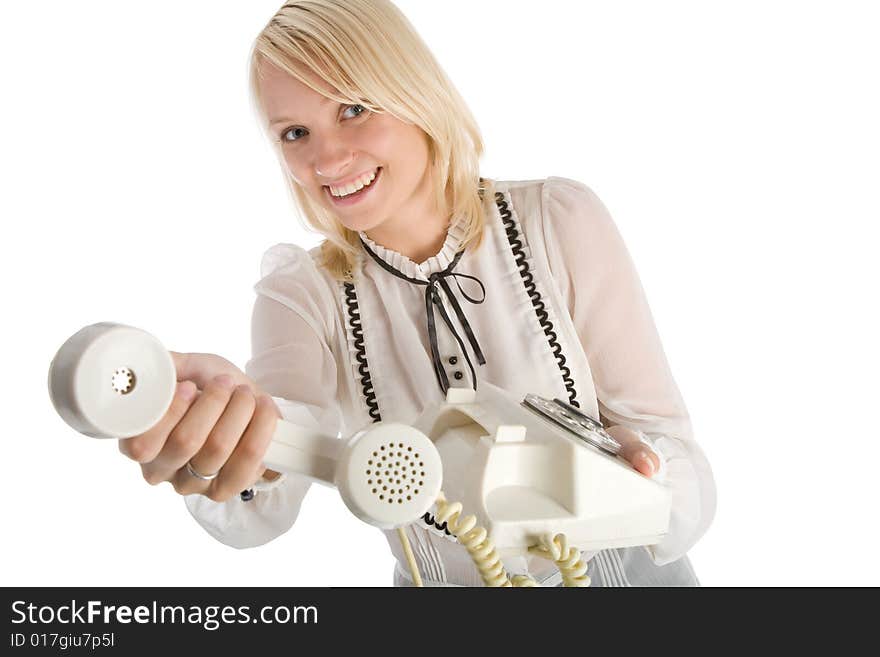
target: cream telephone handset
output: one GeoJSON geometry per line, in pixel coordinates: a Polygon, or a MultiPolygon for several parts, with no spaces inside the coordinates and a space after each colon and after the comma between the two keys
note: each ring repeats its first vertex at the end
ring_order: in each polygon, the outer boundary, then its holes
{"type": "MultiPolygon", "coordinates": [[[[418,521],[436,504],[436,521],[447,526],[472,556],[487,586],[534,586],[529,577],[510,577],[504,570],[500,557],[537,553],[557,562],[567,586],[589,585],[580,551],[658,543],[668,529],[671,495],[664,486],[640,474],[616,454],[620,447],[596,421],[561,401],[529,395],[522,401],[482,381],[478,391],[451,388],[444,403],[426,410],[412,426],[380,421],[342,440],[280,419],[263,463],[272,470],[297,474],[337,488],[347,507],[360,519],[381,529],[397,529],[417,585],[421,582],[403,527],[418,521]]],[[[59,415],[76,431],[97,438],[128,438],[145,432],[165,416],[176,387],[176,373],[171,356],[157,339],[141,330],[116,323],[100,323],[83,328],[64,343],[49,366],[49,395],[59,415]]]]}

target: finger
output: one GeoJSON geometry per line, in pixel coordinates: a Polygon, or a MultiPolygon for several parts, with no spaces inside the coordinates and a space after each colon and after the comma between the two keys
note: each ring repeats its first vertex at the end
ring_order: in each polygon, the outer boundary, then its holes
{"type": "Polygon", "coordinates": [[[262,460],[271,442],[280,414],[273,400],[267,395],[261,394],[257,399],[253,417],[244,434],[220,472],[218,478],[213,481],[207,496],[216,501],[226,501],[258,480],[265,467],[262,460]]]}
{"type": "Polygon", "coordinates": [[[215,354],[189,353],[180,353],[171,351],[170,353],[177,373],[178,380],[189,380],[195,382],[199,389],[204,390],[211,381],[218,376],[225,374],[231,377],[234,385],[248,385],[254,394],[259,394],[257,387],[239,368],[229,361],[215,354]]]}
{"type": "Polygon", "coordinates": [[[182,381],[177,384],[176,391],[168,410],[159,422],[145,433],[126,439],[120,439],[118,444],[120,452],[129,458],[139,463],[144,464],[151,462],[157,457],[165,443],[169,434],[188,410],[198,394],[195,384],[190,381],[182,381]]]}
{"type": "Polygon", "coordinates": [[[659,456],[643,441],[641,433],[630,428],[620,425],[615,425],[608,428],[607,432],[621,445],[620,457],[628,461],[634,469],[647,476],[651,477],[659,471],[660,463],[659,456]]]}
{"type": "Polygon", "coordinates": [[[640,448],[636,446],[631,447],[628,451],[627,459],[636,470],[646,476],[651,477],[658,471],[660,466],[659,457],[651,450],[644,445],[640,448]]]}
{"type": "MultiPolygon", "coordinates": [[[[221,470],[245,432],[252,419],[256,405],[256,399],[247,385],[240,385],[235,388],[229,402],[200,450],[189,461],[191,467],[200,473],[212,474],[221,470]]],[[[193,476],[185,466],[175,473],[171,483],[179,494],[186,495],[203,492],[209,487],[208,483],[193,476]]]]}
{"type": "Polygon", "coordinates": [[[228,404],[234,385],[232,379],[227,375],[222,375],[211,380],[184,416],[171,431],[161,451],[155,459],[144,466],[144,474],[148,481],[170,481],[177,470],[184,466],[202,447],[211,431],[228,404]]]}

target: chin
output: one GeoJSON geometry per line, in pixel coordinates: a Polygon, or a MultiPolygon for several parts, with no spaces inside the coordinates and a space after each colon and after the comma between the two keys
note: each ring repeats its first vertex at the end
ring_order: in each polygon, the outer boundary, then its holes
{"type": "Polygon", "coordinates": [[[362,220],[353,220],[349,219],[344,222],[340,221],[344,227],[352,231],[359,232],[367,232],[381,224],[381,221],[374,220],[371,218],[365,218],[362,220]]]}

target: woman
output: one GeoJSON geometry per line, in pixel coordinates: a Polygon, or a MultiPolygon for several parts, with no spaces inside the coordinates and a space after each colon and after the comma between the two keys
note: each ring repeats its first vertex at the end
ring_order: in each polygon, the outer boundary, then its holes
{"type": "MultiPolygon", "coordinates": [[[[670,534],[656,547],[604,551],[591,557],[589,574],[594,585],[697,585],[685,553],[706,530],[714,512],[714,488],[709,467],[691,435],[689,418],[671,375],[636,273],[605,206],[587,186],[561,178],[521,182],[490,181],[479,176],[482,139],[470,112],[413,28],[387,0],[300,0],[283,6],[257,38],[251,59],[252,88],[261,123],[274,143],[295,199],[307,222],[327,239],[311,253],[283,243],[265,253],[253,314],[253,356],[243,373],[219,356],[175,354],[180,389],[165,419],[148,433],[121,443],[121,451],[140,462],[148,482],[171,481],[198,522],[220,541],[239,548],[264,544],[292,527],[309,484],[300,477],[266,471],[261,462],[280,412],[270,396],[278,398],[287,419],[346,436],[373,421],[413,422],[424,409],[443,400],[449,387],[476,387],[484,380],[521,397],[528,393],[564,399],[604,422],[633,466],[645,475],[663,477],[674,492],[670,534]]],[[[429,517],[407,530],[424,580],[435,585],[481,585],[481,580],[466,551],[429,517]]],[[[553,564],[533,558],[504,561],[510,570],[553,584],[553,564]]],[[[386,532],[399,565],[406,562],[395,533],[386,532]]],[[[397,567],[395,585],[410,585],[406,568],[397,567]]]]}

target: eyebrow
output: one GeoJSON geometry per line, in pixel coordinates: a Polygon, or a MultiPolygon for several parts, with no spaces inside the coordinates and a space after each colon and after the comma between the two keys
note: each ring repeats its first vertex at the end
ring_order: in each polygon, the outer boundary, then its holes
{"type": "MultiPolygon", "coordinates": [[[[270,127],[280,123],[299,123],[299,122],[289,118],[284,117],[280,117],[271,120],[269,124],[270,127]]],[[[332,100],[334,99],[324,97],[326,98],[319,103],[322,108],[327,105],[336,101],[332,100]]],[[[339,103],[340,105],[343,103],[339,103]]]]}

